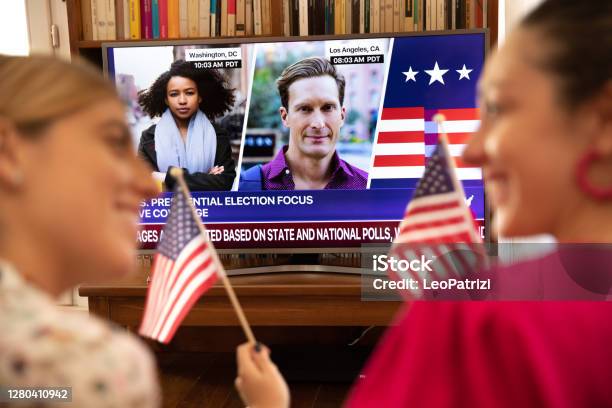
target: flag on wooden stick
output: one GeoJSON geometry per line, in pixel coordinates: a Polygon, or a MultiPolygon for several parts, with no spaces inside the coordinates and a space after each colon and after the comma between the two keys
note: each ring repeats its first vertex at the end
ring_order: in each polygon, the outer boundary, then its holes
{"type": "Polygon", "coordinates": [[[170,212],[154,260],[151,272],[152,279],[149,285],[143,320],[139,331],[141,335],[152,338],[163,343],[169,343],[188,312],[201,295],[217,281],[220,268],[215,260],[214,248],[201,231],[195,218],[186,194],[182,191],[180,184],[176,183],[177,187],[173,199],[170,212]]]}
{"type": "MultiPolygon", "coordinates": [[[[486,261],[486,254],[472,214],[467,204],[462,186],[456,175],[454,160],[449,152],[446,134],[442,133],[432,155],[427,159],[423,176],[419,181],[405,212],[404,218],[400,225],[399,233],[390,251],[390,256],[399,259],[416,259],[424,256],[435,261],[432,271],[418,270],[389,270],[391,279],[414,279],[420,282],[425,278],[435,280],[464,277],[484,266],[486,261]]],[[[407,297],[418,297],[422,295],[422,284],[419,288],[402,294],[407,297]]],[[[444,118],[436,118],[441,122],[444,118]]]]}

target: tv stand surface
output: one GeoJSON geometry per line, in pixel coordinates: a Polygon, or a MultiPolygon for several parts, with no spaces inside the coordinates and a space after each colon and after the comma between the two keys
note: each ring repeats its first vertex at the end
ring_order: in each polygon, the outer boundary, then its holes
{"type": "Polygon", "coordinates": [[[331,265],[296,264],[286,264],[284,265],[277,265],[241,268],[227,270],[228,276],[255,275],[262,274],[287,273],[331,273],[340,274],[361,275],[362,269],[358,267],[354,267],[331,265]]]}
{"type": "MultiPolygon", "coordinates": [[[[238,274],[231,273],[229,278],[251,325],[259,326],[385,326],[389,324],[401,302],[362,301],[361,277],[353,272],[356,268],[320,265],[278,265],[242,269],[238,274]]],[[[141,275],[128,281],[82,286],[79,290],[80,295],[89,297],[89,311],[129,328],[137,328],[142,317],[146,293],[146,271],[141,271],[141,275]]],[[[183,322],[183,327],[215,326],[238,327],[238,321],[222,285],[218,281],[196,304],[183,322]]]]}

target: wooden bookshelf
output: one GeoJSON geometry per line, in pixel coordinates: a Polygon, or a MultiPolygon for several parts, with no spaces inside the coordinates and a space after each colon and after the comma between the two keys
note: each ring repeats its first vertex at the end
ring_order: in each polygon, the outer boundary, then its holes
{"type": "MultiPolygon", "coordinates": [[[[201,37],[157,39],[137,40],[105,40],[97,41],[84,39],[81,8],[82,4],[81,0],[66,0],[69,29],[70,43],[70,50],[72,55],[84,57],[100,67],[102,66],[102,60],[101,47],[102,43],[122,42],[159,41],[186,40],[207,40],[205,39],[217,40],[221,38],[235,38],[237,42],[245,38],[253,38],[257,36],[216,37],[212,38],[201,37]]],[[[260,37],[283,37],[283,2],[289,0],[271,0],[270,20],[271,22],[271,34],[260,37]]],[[[487,7],[487,19],[489,30],[491,48],[497,43],[498,28],[498,0],[488,0],[487,7]]],[[[301,38],[308,38],[306,35],[301,38]]]]}

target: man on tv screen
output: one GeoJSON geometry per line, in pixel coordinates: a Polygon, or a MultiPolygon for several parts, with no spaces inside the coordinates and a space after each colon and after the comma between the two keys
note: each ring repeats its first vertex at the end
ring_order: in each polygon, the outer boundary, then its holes
{"type": "Polygon", "coordinates": [[[335,149],[346,114],[344,104],[345,79],[327,59],[320,57],[310,57],[296,62],[285,69],[277,80],[277,85],[282,105],[279,110],[283,125],[289,129],[289,144],[280,149],[275,158],[266,164],[252,167],[241,175],[239,190],[294,190],[333,189],[365,189],[367,182],[367,173],[341,159],[335,149]]]}

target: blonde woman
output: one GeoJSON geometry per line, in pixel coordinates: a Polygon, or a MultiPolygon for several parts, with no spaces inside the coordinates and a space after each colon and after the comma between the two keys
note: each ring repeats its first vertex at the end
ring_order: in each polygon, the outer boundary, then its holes
{"type": "Polygon", "coordinates": [[[135,249],[139,201],[152,196],[156,189],[147,166],[136,157],[124,115],[124,109],[112,86],[90,67],[69,64],[47,57],[0,57],[0,386],[13,388],[28,387],[72,387],[72,405],[82,407],[114,406],[119,407],[153,407],[159,405],[159,393],[153,360],[144,346],[137,339],[94,318],[66,313],[56,308],[54,298],[81,282],[120,277],[135,269],[135,249]]]}

